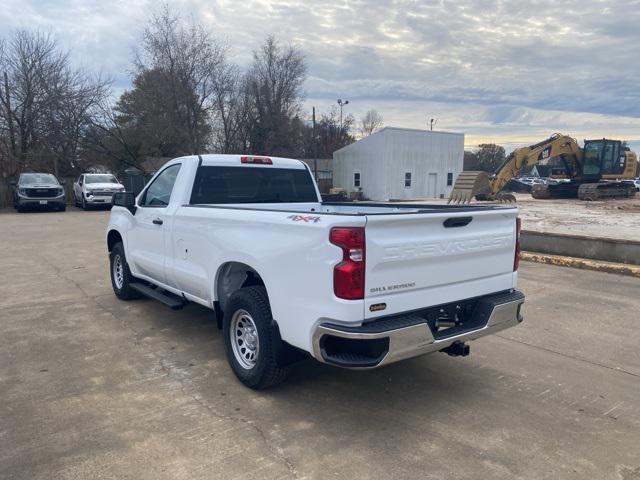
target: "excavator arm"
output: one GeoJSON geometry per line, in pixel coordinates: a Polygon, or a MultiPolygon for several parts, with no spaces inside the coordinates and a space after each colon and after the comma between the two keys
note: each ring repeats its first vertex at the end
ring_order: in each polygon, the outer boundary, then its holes
{"type": "Polygon", "coordinates": [[[477,196],[485,200],[503,200],[514,196],[510,195],[501,195],[500,192],[507,182],[519,174],[523,167],[535,165],[544,160],[555,157],[562,158],[570,177],[575,175],[576,162],[582,162],[582,151],[576,140],[566,135],[555,134],[545,140],[530,146],[518,148],[511,153],[491,177],[486,172],[476,171],[461,172],[453,187],[450,197],[449,202],[460,203],[469,203],[473,197],[477,196]]]}

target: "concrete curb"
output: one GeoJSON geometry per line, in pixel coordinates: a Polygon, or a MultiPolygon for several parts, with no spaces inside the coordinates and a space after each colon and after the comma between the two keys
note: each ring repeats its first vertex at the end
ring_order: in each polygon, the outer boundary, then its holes
{"type": "Polygon", "coordinates": [[[541,254],[556,255],[635,265],[640,265],[640,245],[639,241],[567,234],[522,230],[521,235],[522,250],[541,254]]]}
{"type": "Polygon", "coordinates": [[[521,252],[521,260],[575,268],[591,270],[630,276],[640,278],[640,266],[611,262],[581,258],[556,255],[534,253],[532,252],[521,252]]]}

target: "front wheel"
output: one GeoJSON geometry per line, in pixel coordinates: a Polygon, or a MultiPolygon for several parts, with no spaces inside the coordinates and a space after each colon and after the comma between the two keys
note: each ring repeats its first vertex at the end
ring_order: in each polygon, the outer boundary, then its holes
{"type": "Polygon", "coordinates": [[[110,255],[110,268],[112,288],[116,296],[124,301],[140,297],[137,291],[133,290],[130,285],[136,280],[131,273],[125,256],[124,248],[122,243],[117,243],[112,249],[110,255]]]}
{"type": "Polygon", "coordinates": [[[224,345],[227,359],[234,373],[243,384],[253,389],[262,389],[270,387],[282,382],[289,372],[289,367],[281,363],[282,353],[285,345],[281,339],[276,325],[274,324],[265,287],[253,286],[240,289],[233,293],[225,309],[223,324],[224,345]]]}

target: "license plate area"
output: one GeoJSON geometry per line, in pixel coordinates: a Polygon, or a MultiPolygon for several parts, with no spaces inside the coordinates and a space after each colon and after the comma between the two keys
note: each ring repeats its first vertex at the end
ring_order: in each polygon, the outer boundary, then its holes
{"type": "Polygon", "coordinates": [[[47,205],[48,201],[46,200],[40,200],[39,203],[41,205],[47,205]]]}
{"type": "Polygon", "coordinates": [[[474,299],[470,300],[451,303],[428,309],[425,313],[428,325],[431,330],[434,339],[439,340],[483,327],[486,323],[488,319],[478,317],[475,312],[478,301],[474,299]]]}

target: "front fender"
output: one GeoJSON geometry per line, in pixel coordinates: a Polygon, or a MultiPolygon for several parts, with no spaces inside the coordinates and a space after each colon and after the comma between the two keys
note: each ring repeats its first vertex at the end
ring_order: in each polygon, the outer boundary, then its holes
{"type": "Polygon", "coordinates": [[[125,251],[125,255],[128,255],[129,250],[128,237],[128,233],[131,229],[133,225],[133,215],[126,209],[122,207],[112,207],[110,215],[110,218],[105,236],[105,241],[108,246],[108,236],[110,231],[117,231],[121,236],[125,251]]]}

